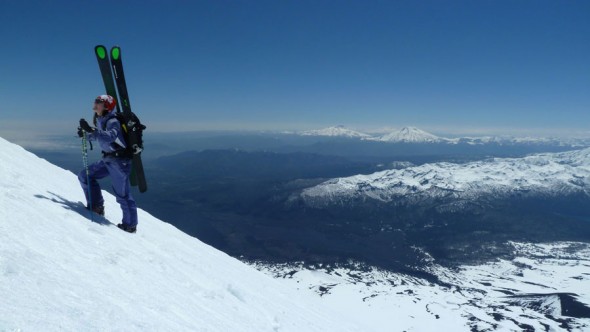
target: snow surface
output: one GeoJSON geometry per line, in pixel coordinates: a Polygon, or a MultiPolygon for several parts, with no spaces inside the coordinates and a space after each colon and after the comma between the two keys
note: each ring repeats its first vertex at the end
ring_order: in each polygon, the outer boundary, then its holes
{"type": "Polygon", "coordinates": [[[554,195],[573,193],[584,193],[590,196],[590,147],[582,150],[554,153],[535,154],[522,158],[499,158],[462,164],[448,163],[435,163],[395,170],[387,170],[371,174],[332,179],[313,187],[303,190],[301,196],[310,205],[338,203],[348,199],[368,198],[385,202],[390,202],[396,199],[420,199],[436,197],[451,197],[463,199],[472,199],[485,195],[498,195],[538,193],[554,195]]]}
{"type": "Polygon", "coordinates": [[[105,192],[106,219],[97,217],[95,222],[91,222],[82,202],[84,198],[76,176],[0,138],[0,270],[0,331],[133,331],[137,330],[168,331],[364,331],[355,323],[347,323],[354,317],[344,317],[333,311],[314,297],[306,296],[278,283],[270,277],[210,247],[139,209],[138,234],[127,234],[115,226],[122,216],[114,197],[105,192]]]}
{"type": "Polygon", "coordinates": [[[590,245],[585,243],[560,242],[540,244],[514,243],[516,258],[477,265],[449,269],[433,263],[428,268],[429,272],[438,277],[441,282],[433,283],[417,277],[370,268],[343,268],[321,267],[312,271],[303,265],[268,266],[260,263],[255,266],[303,293],[315,294],[332,307],[351,316],[360,316],[374,331],[523,331],[528,326],[529,330],[548,331],[590,331],[590,318],[575,318],[562,315],[562,306],[557,293],[572,293],[575,299],[586,306],[590,306],[590,245]]]}

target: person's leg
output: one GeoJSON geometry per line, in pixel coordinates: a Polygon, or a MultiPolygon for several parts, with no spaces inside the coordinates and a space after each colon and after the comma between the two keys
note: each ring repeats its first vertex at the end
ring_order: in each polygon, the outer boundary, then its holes
{"type": "Polygon", "coordinates": [[[86,170],[84,169],[79,173],[78,178],[85,195],[86,196],[87,206],[92,209],[104,206],[104,201],[100,186],[97,180],[103,178],[109,174],[106,166],[103,160],[101,160],[89,165],[89,173],[88,177],[90,181],[90,184],[87,183],[87,179],[86,170]],[[90,193],[92,196],[92,207],[89,206],[89,196],[88,188],[90,188],[90,193]]]}
{"type": "Polygon", "coordinates": [[[117,201],[120,205],[122,210],[123,218],[122,222],[125,226],[132,227],[136,226],[138,222],[137,215],[137,210],[136,203],[131,194],[130,189],[129,177],[131,170],[131,161],[124,159],[109,159],[106,163],[112,181],[113,189],[117,201]]]}

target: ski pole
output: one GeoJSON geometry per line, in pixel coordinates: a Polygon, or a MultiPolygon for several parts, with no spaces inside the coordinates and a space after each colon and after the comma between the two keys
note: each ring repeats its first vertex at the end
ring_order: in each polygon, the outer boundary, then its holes
{"type": "Polygon", "coordinates": [[[86,174],[87,184],[87,189],[88,201],[90,213],[91,221],[94,222],[93,211],[92,199],[91,194],[91,187],[89,175],[88,157],[87,140],[87,135],[85,131],[83,131],[82,142],[82,157],[85,170],[86,174]]]}

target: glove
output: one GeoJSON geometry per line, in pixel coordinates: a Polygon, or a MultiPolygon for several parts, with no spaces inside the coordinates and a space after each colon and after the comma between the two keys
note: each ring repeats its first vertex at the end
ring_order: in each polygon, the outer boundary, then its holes
{"type": "Polygon", "coordinates": [[[85,131],[89,133],[95,132],[93,131],[96,130],[91,127],[90,126],[85,119],[80,119],[80,128],[85,131]]]}
{"type": "Polygon", "coordinates": [[[83,136],[83,131],[81,127],[78,127],[78,129],[77,133],[78,137],[82,138],[83,136]]]}

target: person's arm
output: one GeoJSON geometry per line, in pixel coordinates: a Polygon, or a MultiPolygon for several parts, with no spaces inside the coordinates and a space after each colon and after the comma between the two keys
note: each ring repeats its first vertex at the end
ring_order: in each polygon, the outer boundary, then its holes
{"type": "Polygon", "coordinates": [[[120,142],[119,138],[122,129],[119,121],[112,117],[107,123],[105,130],[99,128],[95,128],[88,136],[92,139],[99,139],[108,143],[116,143],[124,148],[124,143],[120,142]]]}
{"type": "Polygon", "coordinates": [[[87,132],[87,137],[90,141],[99,140],[99,139],[108,143],[116,143],[125,149],[125,143],[119,139],[121,131],[121,127],[120,122],[113,118],[108,121],[105,130],[98,128],[94,128],[89,125],[85,119],[80,119],[80,128],[87,132]]]}

